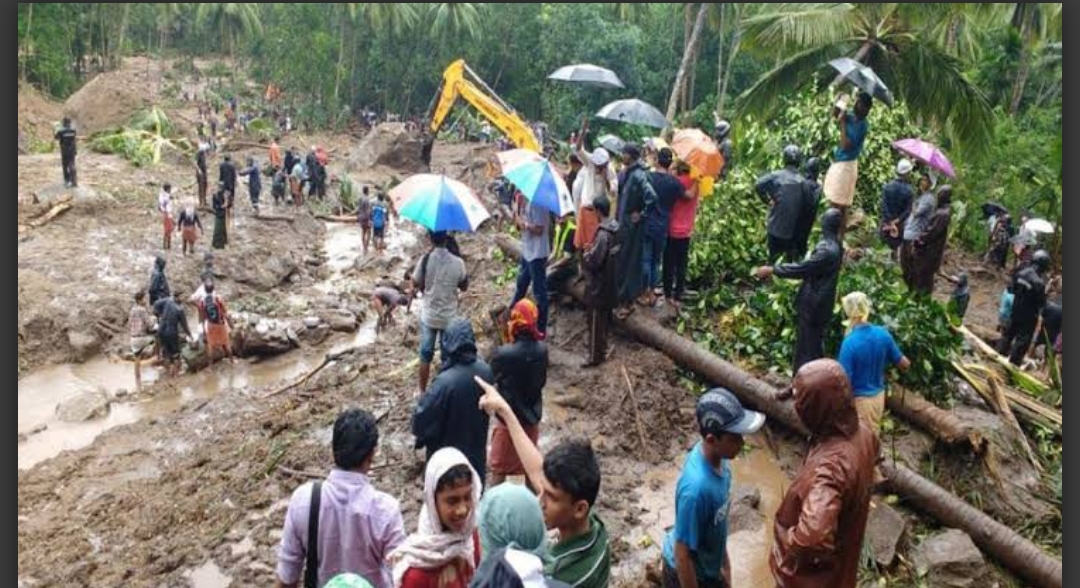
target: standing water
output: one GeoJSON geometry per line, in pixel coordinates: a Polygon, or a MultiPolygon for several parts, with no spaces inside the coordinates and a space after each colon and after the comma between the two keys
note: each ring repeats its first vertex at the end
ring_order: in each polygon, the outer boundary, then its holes
{"type": "MultiPolygon", "coordinates": [[[[732,561],[732,584],[736,586],[769,586],[773,583],[768,560],[772,544],[773,516],[789,484],[789,480],[757,434],[746,438],[748,450],[731,462],[733,475],[732,498],[736,495],[735,488],[756,489],[760,494],[760,502],[757,510],[762,516],[762,525],[729,533],[726,550],[732,561]]],[[[628,533],[632,548],[616,570],[625,576],[638,575],[647,563],[658,563],[666,534],[674,526],[676,487],[683,458],[679,457],[676,465],[649,471],[643,476],[639,505],[645,512],[640,515],[641,525],[628,533]]]]}
{"type": "MultiPolygon", "coordinates": [[[[296,351],[254,363],[219,364],[195,374],[177,378],[179,393],[164,392],[152,398],[131,402],[118,401],[111,404],[107,416],[85,422],[67,423],[56,418],[55,409],[60,403],[85,393],[100,391],[115,399],[120,390],[135,391],[133,363],[99,357],[82,364],[64,364],[44,367],[31,372],[18,381],[18,430],[20,437],[18,452],[19,469],[24,470],[63,451],[87,447],[101,433],[114,427],[173,412],[187,404],[215,396],[223,391],[247,388],[255,390],[291,381],[321,363],[321,353],[312,355],[296,351]]],[[[360,231],[356,225],[330,223],[327,228],[325,245],[331,277],[316,287],[327,294],[337,294],[360,284],[344,275],[361,258],[360,231]]],[[[416,241],[415,234],[397,227],[388,233],[386,258],[403,255],[416,241]]],[[[363,322],[352,340],[333,349],[371,344],[375,340],[374,315],[363,322]]],[[[143,385],[148,385],[161,377],[159,370],[144,363],[142,370],[143,385]]]]}

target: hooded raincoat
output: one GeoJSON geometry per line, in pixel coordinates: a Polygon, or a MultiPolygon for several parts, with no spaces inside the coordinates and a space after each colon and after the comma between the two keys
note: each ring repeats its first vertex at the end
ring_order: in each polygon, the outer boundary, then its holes
{"type": "Polygon", "coordinates": [[[859,561],[869,510],[875,463],[880,447],[876,435],[858,420],[849,381],[841,365],[830,358],[809,362],[799,370],[794,381],[796,411],[812,435],[811,446],[803,464],[775,513],[773,546],[770,558],[770,567],[778,588],[852,588],[856,586],[859,561]]]}
{"type": "Polygon", "coordinates": [[[442,447],[455,447],[467,456],[482,481],[486,474],[486,447],[489,425],[489,416],[478,408],[482,391],[474,380],[475,375],[488,382],[495,381],[489,364],[477,357],[477,350],[473,330],[468,320],[456,318],[444,331],[442,337],[442,368],[416,407],[412,421],[412,431],[416,439],[416,447],[426,447],[428,459],[442,447]]]}

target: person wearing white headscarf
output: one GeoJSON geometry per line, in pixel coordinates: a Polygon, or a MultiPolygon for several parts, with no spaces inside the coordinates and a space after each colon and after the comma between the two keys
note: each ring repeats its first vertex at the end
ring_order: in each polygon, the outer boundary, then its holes
{"type": "Polygon", "coordinates": [[[395,588],[467,588],[480,559],[479,538],[477,532],[477,512],[482,486],[480,478],[463,453],[454,447],[445,447],[435,452],[427,463],[424,484],[424,499],[418,519],[418,529],[388,556],[395,588]]]}

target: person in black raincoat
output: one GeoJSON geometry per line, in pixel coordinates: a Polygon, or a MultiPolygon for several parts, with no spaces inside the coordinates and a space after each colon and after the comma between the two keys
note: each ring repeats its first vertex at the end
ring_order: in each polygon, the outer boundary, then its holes
{"type": "Polygon", "coordinates": [[[1031,263],[1018,271],[1013,279],[1012,288],[1014,297],[1010,322],[1003,336],[999,341],[997,351],[1002,354],[1008,353],[1009,361],[1013,364],[1019,366],[1029,350],[1039,322],[1040,317],[1047,303],[1045,275],[1050,266],[1051,260],[1047,252],[1041,249],[1032,254],[1031,263]]]}
{"type": "Polygon", "coordinates": [[[625,180],[621,182],[616,212],[618,216],[619,231],[617,240],[621,247],[616,266],[619,309],[616,314],[621,318],[625,318],[632,310],[634,302],[643,292],[646,287],[642,263],[645,224],[643,222],[646,210],[656,205],[657,197],[648,177],[648,173],[640,160],[640,151],[635,144],[627,144],[622,150],[625,180]]]}
{"type": "Polygon", "coordinates": [[[720,178],[726,178],[730,170],[732,169],[733,145],[730,137],[731,125],[727,120],[720,119],[717,113],[713,112],[715,123],[713,137],[723,158],[723,164],[720,174],[720,178]]]}
{"type": "Polygon", "coordinates": [[[813,197],[810,187],[799,171],[802,156],[799,147],[788,144],[783,150],[784,168],[764,175],[757,180],[755,189],[761,200],[770,206],[768,215],[767,228],[769,262],[775,262],[780,256],[790,263],[798,260],[798,248],[795,242],[801,222],[811,214],[809,207],[813,197]]]}
{"type": "Polygon", "coordinates": [[[808,251],[808,242],[817,214],[819,204],[823,191],[819,178],[821,171],[821,160],[816,157],[810,157],[805,163],[803,171],[805,181],[809,189],[810,196],[797,225],[793,245],[797,260],[803,259],[808,251]]]}
{"type": "Polygon", "coordinates": [[[950,206],[952,190],[951,186],[946,185],[939,188],[936,195],[937,207],[932,214],[925,232],[914,242],[914,249],[917,260],[912,290],[929,295],[933,292],[935,277],[942,263],[948,235],[948,229],[951,219],[951,210],[950,206]]]}
{"type": "Polygon", "coordinates": [[[154,268],[151,275],[148,291],[150,306],[153,307],[159,300],[170,297],[171,293],[167,278],[165,274],[166,259],[159,254],[155,259],[154,268]]]}
{"type": "Polygon", "coordinates": [[[836,296],[837,283],[843,259],[843,246],[839,238],[844,215],[836,208],[830,208],[821,217],[820,222],[822,235],[809,258],[801,262],[759,267],[754,271],[758,278],[764,279],[774,275],[778,277],[803,280],[796,299],[797,324],[793,371],[797,371],[804,363],[824,357],[823,346],[824,333],[831,319],[836,296]]]}
{"type": "Polygon", "coordinates": [[[607,329],[616,295],[615,269],[618,252],[617,234],[619,227],[618,222],[609,218],[610,204],[608,199],[602,195],[593,200],[593,207],[602,219],[592,242],[584,252],[582,264],[586,280],[585,293],[585,302],[588,309],[589,339],[589,360],[581,367],[594,367],[602,364],[606,356],[607,329]]]}
{"type": "Polygon", "coordinates": [[[489,364],[478,358],[473,328],[467,319],[458,318],[451,322],[441,337],[443,362],[440,370],[420,400],[413,414],[412,427],[416,448],[425,447],[428,460],[438,450],[444,447],[453,447],[465,454],[482,481],[486,475],[486,449],[490,417],[477,407],[484,392],[475,381],[475,375],[489,382],[495,380],[489,364]]]}

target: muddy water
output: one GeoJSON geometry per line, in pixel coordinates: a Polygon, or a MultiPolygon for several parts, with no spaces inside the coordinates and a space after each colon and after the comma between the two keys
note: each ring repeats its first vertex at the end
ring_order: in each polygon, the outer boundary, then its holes
{"type": "MultiPolygon", "coordinates": [[[[294,352],[254,363],[218,364],[207,370],[177,379],[179,392],[164,392],[155,397],[135,402],[114,401],[106,417],[80,423],[63,423],[54,416],[58,404],[83,393],[101,390],[113,397],[121,390],[133,391],[135,387],[133,365],[127,362],[96,358],[83,364],[65,364],[38,369],[20,379],[18,389],[18,433],[26,435],[26,440],[18,444],[19,469],[26,469],[63,451],[86,447],[101,433],[114,427],[135,422],[140,419],[169,413],[189,403],[212,397],[226,390],[265,388],[290,381],[311,369],[321,361],[321,354],[294,352]]],[[[343,274],[355,265],[362,252],[359,231],[355,225],[328,223],[325,247],[332,276],[316,287],[327,293],[341,293],[358,281],[343,274]]],[[[410,227],[401,227],[388,234],[386,258],[404,254],[417,240],[410,227]]],[[[372,314],[360,327],[352,338],[339,342],[331,351],[353,346],[368,345],[375,341],[375,318],[372,314]]],[[[158,369],[143,365],[143,384],[154,382],[159,376],[158,369]]]]}
{"type": "MultiPolygon", "coordinates": [[[[207,370],[177,379],[177,391],[162,392],[152,398],[135,402],[115,402],[106,417],[80,423],[64,423],[55,417],[55,408],[59,403],[83,393],[101,389],[112,397],[120,390],[134,391],[133,363],[97,358],[83,364],[51,366],[32,372],[18,382],[18,431],[27,434],[27,440],[18,446],[19,469],[26,469],[63,451],[85,447],[106,430],[144,418],[167,414],[189,403],[212,397],[226,390],[257,389],[289,381],[317,365],[322,358],[293,353],[254,363],[240,362],[234,365],[220,363],[207,370]],[[43,425],[45,429],[31,434],[43,425]]],[[[158,378],[158,370],[143,366],[144,385],[158,378]]]]}
{"type": "MultiPolygon", "coordinates": [[[[759,511],[764,520],[760,527],[738,531],[728,536],[727,549],[732,561],[732,583],[736,586],[771,586],[773,581],[767,564],[772,542],[773,515],[789,484],[788,479],[762,440],[755,436],[747,439],[749,449],[732,462],[734,487],[756,488],[760,493],[759,511]]],[[[638,505],[646,511],[640,515],[641,525],[631,530],[627,536],[633,550],[620,564],[615,573],[626,578],[639,577],[646,564],[658,562],[665,536],[675,521],[675,490],[682,462],[682,457],[672,466],[647,472],[643,478],[638,505]]]]}

